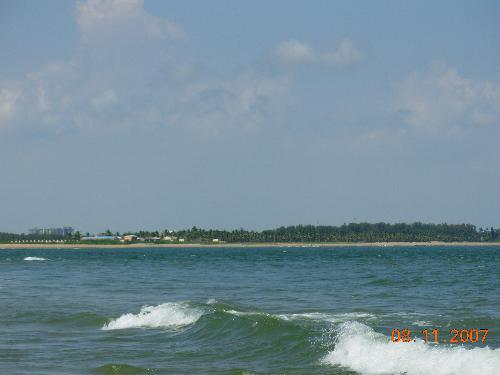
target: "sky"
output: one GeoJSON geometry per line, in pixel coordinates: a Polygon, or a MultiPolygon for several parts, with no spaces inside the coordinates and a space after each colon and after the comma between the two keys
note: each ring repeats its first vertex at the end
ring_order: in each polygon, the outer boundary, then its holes
{"type": "Polygon", "coordinates": [[[340,225],[345,222],[396,222],[469,223],[485,227],[500,227],[500,1],[261,1],[124,0],[48,1],[1,0],[0,11],[0,231],[26,232],[30,227],[71,226],[85,232],[192,228],[259,229],[298,224],[340,225]]]}

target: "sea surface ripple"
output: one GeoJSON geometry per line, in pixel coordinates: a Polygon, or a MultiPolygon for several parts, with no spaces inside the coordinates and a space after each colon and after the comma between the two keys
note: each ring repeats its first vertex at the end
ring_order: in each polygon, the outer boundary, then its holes
{"type": "Polygon", "coordinates": [[[500,367],[500,249],[486,246],[477,248],[457,247],[260,248],[104,249],[44,249],[0,251],[0,374],[325,374],[405,374],[409,375],[494,374],[500,367]],[[487,342],[450,344],[450,329],[489,328],[487,342]],[[405,328],[413,331],[410,343],[392,343],[391,330],[405,328]],[[421,329],[440,329],[440,344],[424,343],[421,329]]]}

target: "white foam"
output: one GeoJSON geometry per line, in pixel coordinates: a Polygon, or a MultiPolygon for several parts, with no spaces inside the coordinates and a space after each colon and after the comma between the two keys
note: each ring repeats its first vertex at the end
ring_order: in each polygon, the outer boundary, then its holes
{"type": "Polygon", "coordinates": [[[367,320],[376,319],[376,316],[372,314],[360,312],[345,313],[337,314],[333,314],[317,312],[313,312],[309,313],[284,314],[276,315],[283,320],[308,320],[323,321],[333,323],[339,323],[357,319],[365,319],[367,320]]]}
{"type": "Polygon", "coordinates": [[[290,320],[311,320],[326,321],[330,322],[334,319],[332,315],[330,314],[316,312],[312,312],[310,313],[305,313],[285,314],[281,314],[277,315],[278,318],[289,321],[290,320]]]}
{"type": "Polygon", "coordinates": [[[284,314],[272,314],[256,311],[240,311],[231,309],[229,310],[224,310],[226,313],[237,316],[263,316],[272,317],[287,321],[294,321],[307,320],[321,322],[336,323],[340,323],[357,319],[371,320],[376,319],[376,316],[372,314],[359,312],[332,314],[319,312],[284,314]]]}
{"type": "Polygon", "coordinates": [[[101,328],[104,330],[111,330],[148,327],[149,328],[157,328],[161,327],[165,328],[176,329],[195,323],[204,313],[201,309],[191,307],[184,303],[166,303],[156,306],[143,306],[138,314],[134,314],[130,313],[122,315],[106,324],[101,328]]]}
{"type": "Polygon", "coordinates": [[[267,313],[255,311],[248,311],[248,312],[233,310],[224,310],[226,313],[237,316],[272,316],[272,315],[267,313]]]}
{"type": "Polygon", "coordinates": [[[371,375],[388,374],[422,375],[426,374],[445,375],[464,375],[493,374],[497,372],[500,367],[500,349],[491,349],[487,347],[467,349],[460,346],[450,347],[443,344],[433,345],[426,344],[421,340],[408,343],[394,343],[387,337],[374,331],[370,327],[358,322],[349,322],[341,324],[334,350],[327,354],[323,361],[326,364],[343,366],[358,372],[371,375]]]}
{"type": "Polygon", "coordinates": [[[232,310],[224,310],[226,313],[237,316],[263,316],[272,317],[287,321],[309,320],[313,321],[333,323],[340,323],[357,319],[371,320],[376,319],[376,316],[372,314],[359,312],[333,314],[318,312],[303,313],[283,314],[277,314],[275,315],[263,312],[255,311],[241,311],[230,309],[232,310]]]}
{"type": "Polygon", "coordinates": [[[412,325],[424,327],[427,326],[432,326],[433,324],[432,322],[428,321],[420,320],[418,320],[414,322],[413,321],[412,325]]]}
{"type": "Polygon", "coordinates": [[[24,260],[27,261],[44,261],[48,260],[47,258],[39,257],[25,257],[24,260]]]}

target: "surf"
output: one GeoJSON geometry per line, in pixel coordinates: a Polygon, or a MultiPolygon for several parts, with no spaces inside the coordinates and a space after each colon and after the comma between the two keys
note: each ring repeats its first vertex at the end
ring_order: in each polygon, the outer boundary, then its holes
{"type": "Polygon", "coordinates": [[[33,256],[29,256],[22,259],[25,261],[45,261],[49,260],[46,258],[33,256]]]}
{"type": "Polygon", "coordinates": [[[114,330],[134,328],[161,328],[178,329],[193,324],[203,315],[203,310],[189,306],[187,303],[177,303],[165,303],[155,306],[143,306],[137,314],[131,313],[126,313],[115,319],[113,319],[102,327],[102,330],[114,330]]]}
{"type": "Polygon", "coordinates": [[[426,344],[423,340],[407,343],[393,343],[385,335],[375,332],[371,327],[356,321],[342,323],[338,328],[333,350],[328,353],[322,360],[324,364],[344,367],[368,375],[396,374],[415,375],[424,375],[428,374],[441,375],[465,375],[492,374],[500,368],[500,349],[493,349],[486,347],[467,348],[460,346],[453,347],[442,344],[436,345],[426,344]]]}

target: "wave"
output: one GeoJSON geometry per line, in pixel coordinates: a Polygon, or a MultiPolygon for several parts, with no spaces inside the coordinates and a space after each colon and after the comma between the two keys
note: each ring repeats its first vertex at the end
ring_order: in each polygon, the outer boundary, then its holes
{"type": "Polygon", "coordinates": [[[26,257],[25,256],[24,261],[44,261],[48,260],[47,258],[39,257],[34,257],[28,256],[30,257],[26,257]]]}
{"type": "Polygon", "coordinates": [[[115,330],[133,328],[164,328],[177,329],[194,323],[203,315],[204,311],[196,307],[192,307],[186,303],[166,303],[155,306],[143,306],[138,314],[129,313],[124,314],[106,324],[101,328],[104,330],[115,330]]]}
{"type": "MultiPolygon", "coordinates": [[[[487,347],[468,348],[460,346],[426,344],[421,340],[409,343],[392,343],[387,336],[376,332],[367,324],[384,319],[384,314],[376,315],[366,312],[333,313],[313,312],[274,314],[210,299],[204,303],[186,302],[172,302],[142,307],[138,313],[126,313],[104,324],[102,330],[116,330],[132,328],[165,328],[175,332],[189,326],[190,330],[181,330],[186,341],[217,348],[236,361],[253,357],[265,362],[270,361],[280,366],[286,366],[290,358],[301,358],[322,368],[321,372],[332,366],[341,367],[347,371],[371,375],[393,374],[422,375],[431,373],[437,375],[469,375],[494,373],[500,366],[500,350],[487,347]],[[241,342],[237,347],[232,344],[236,341],[241,342]]],[[[414,324],[425,325],[429,322],[422,320],[414,324]]]]}
{"type": "Polygon", "coordinates": [[[152,328],[160,328],[182,326],[190,325],[198,321],[199,318],[204,315],[212,315],[211,319],[227,319],[227,315],[263,322],[264,321],[303,322],[340,323],[355,320],[369,321],[377,319],[375,315],[368,313],[362,312],[340,313],[336,314],[320,312],[297,313],[285,314],[275,314],[238,307],[214,299],[210,299],[203,303],[198,304],[191,302],[171,302],[165,303],[155,306],[143,306],[138,314],[129,313],[124,314],[117,318],[110,321],[101,328],[105,330],[147,327],[152,328]]]}
{"type": "Polygon", "coordinates": [[[256,316],[267,317],[273,319],[277,319],[285,321],[310,321],[330,323],[340,323],[359,319],[362,320],[375,320],[378,318],[373,314],[362,312],[340,313],[337,314],[321,312],[296,313],[286,314],[274,314],[258,311],[243,311],[232,308],[223,308],[222,311],[228,314],[241,317],[249,317],[256,316]]]}
{"type": "Polygon", "coordinates": [[[261,317],[274,318],[278,318],[278,316],[276,315],[269,314],[264,312],[254,311],[242,311],[231,309],[222,309],[221,312],[240,317],[261,317]]]}
{"type": "Polygon", "coordinates": [[[321,361],[325,364],[342,366],[364,374],[376,375],[381,374],[395,374],[418,375],[428,374],[445,375],[453,374],[460,375],[493,374],[500,366],[500,349],[491,349],[487,347],[468,349],[463,347],[433,346],[426,344],[421,340],[414,342],[397,344],[390,342],[386,336],[376,332],[368,326],[355,321],[343,323],[339,327],[334,349],[327,354],[321,361]]]}
{"type": "Polygon", "coordinates": [[[373,320],[377,318],[375,315],[367,313],[362,312],[342,313],[338,314],[334,314],[318,312],[312,312],[308,313],[283,314],[275,315],[284,320],[309,320],[326,322],[333,323],[340,323],[358,319],[369,320],[373,320]]]}

